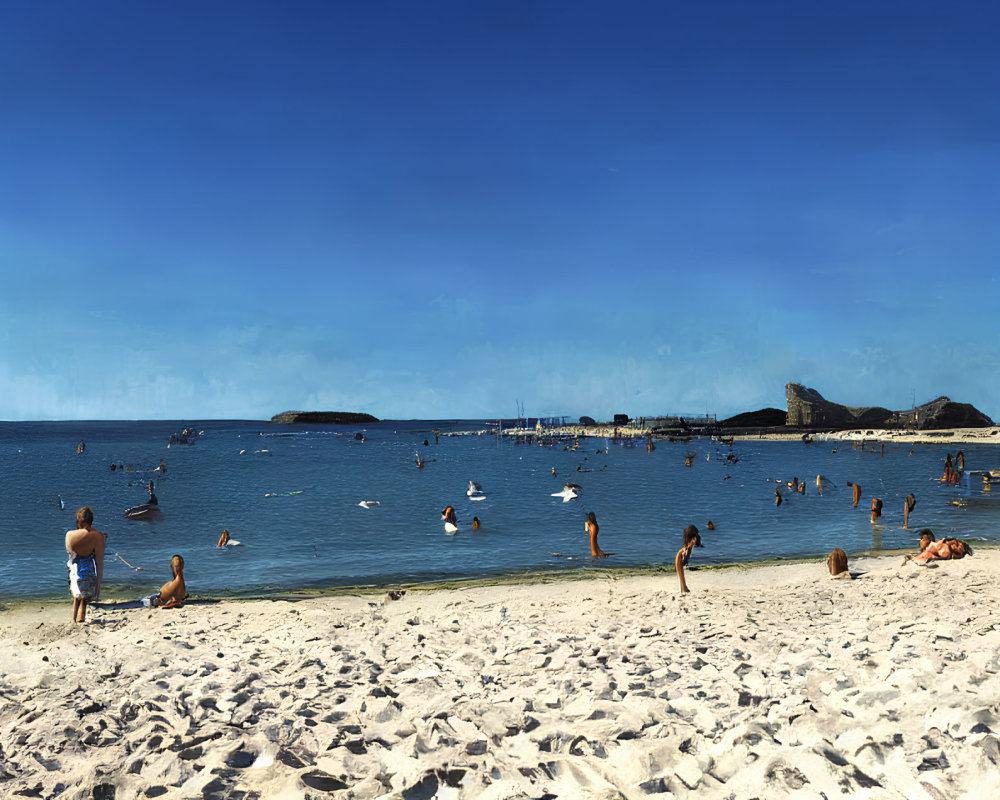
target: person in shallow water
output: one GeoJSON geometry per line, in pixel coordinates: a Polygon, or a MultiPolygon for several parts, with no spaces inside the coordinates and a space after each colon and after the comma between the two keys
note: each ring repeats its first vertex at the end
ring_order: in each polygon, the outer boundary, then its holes
{"type": "Polygon", "coordinates": [[[692,525],[688,525],[683,532],[683,546],[677,553],[675,559],[675,567],[679,580],[681,593],[688,593],[689,591],[685,579],[683,567],[687,565],[689,561],[691,553],[694,547],[703,547],[699,532],[696,526],[692,525]]]}
{"type": "Polygon", "coordinates": [[[916,502],[914,494],[910,493],[906,498],[904,502],[904,519],[903,528],[908,530],[908,524],[909,516],[915,506],[916,502]]]}
{"type": "Polygon", "coordinates": [[[76,512],[77,529],[68,531],[65,538],[65,546],[69,556],[68,563],[70,590],[73,597],[73,621],[81,623],[85,622],[87,603],[99,600],[106,543],[104,534],[92,528],[93,512],[90,507],[83,507],[76,512]]]}
{"type": "Polygon", "coordinates": [[[852,487],[853,495],[853,507],[856,508],[857,507],[861,497],[861,486],[848,481],[846,486],[852,487]]]}
{"type": "Polygon", "coordinates": [[[598,541],[599,525],[598,525],[595,512],[591,511],[587,515],[585,523],[585,529],[589,536],[592,553],[592,556],[596,558],[603,557],[610,555],[599,548],[598,541]]]}

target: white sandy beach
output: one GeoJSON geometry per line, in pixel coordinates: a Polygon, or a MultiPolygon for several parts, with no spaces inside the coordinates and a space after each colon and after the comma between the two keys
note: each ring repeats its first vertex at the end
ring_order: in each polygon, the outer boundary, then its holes
{"type": "Polygon", "coordinates": [[[979,550],[974,557],[921,568],[892,557],[851,561],[855,581],[830,580],[824,562],[689,572],[690,595],[680,596],[675,574],[416,591],[394,602],[383,595],[189,605],[179,610],[92,610],[85,626],[70,623],[70,605],[20,608],[0,614],[0,795],[72,798],[635,798],[866,797],[915,799],[1000,796],[1000,550],[979,550]]]}
{"type": "MultiPolygon", "coordinates": [[[[1000,444],[1000,426],[982,428],[964,428],[933,430],[900,430],[861,428],[827,433],[812,434],[814,443],[827,442],[865,442],[871,444],[881,442],[907,444],[1000,444]]],[[[739,440],[753,440],[800,441],[803,433],[771,433],[760,435],[738,435],[733,438],[739,440]]]]}

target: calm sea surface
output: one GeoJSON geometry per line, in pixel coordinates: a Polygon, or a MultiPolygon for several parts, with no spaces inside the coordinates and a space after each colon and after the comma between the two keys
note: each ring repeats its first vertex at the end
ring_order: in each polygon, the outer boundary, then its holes
{"type": "MultiPolygon", "coordinates": [[[[602,549],[616,553],[600,566],[672,564],[685,524],[699,526],[706,547],[695,552],[694,563],[708,564],[807,555],[824,556],[836,545],[851,552],[914,547],[918,528],[995,544],[1000,538],[1000,491],[986,492],[975,474],[956,487],[939,483],[946,452],[955,452],[955,445],[888,445],[884,454],[829,443],[739,442],[731,449],[708,439],[658,444],[655,452],[584,438],[577,451],[500,441],[492,436],[448,436],[442,434],[486,428],[478,421],[385,422],[365,427],[273,425],[246,421],[0,423],[0,518],[7,543],[0,564],[0,597],[56,596],[66,593],[64,532],[75,526],[74,512],[85,504],[95,509],[95,527],[109,535],[104,598],[137,595],[168,580],[171,554],[183,554],[189,591],[196,594],[246,594],[309,587],[422,581],[508,574],[537,569],[577,569],[594,566],[583,524],[587,510],[597,512],[602,549]],[[154,478],[163,518],[153,521],[126,520],[122,512],[148,498],[141,482],[154,478]],[[806,480],[806,496],[788,494],[780,508],[774,504],[775,480],[806,480]],[[439,513],[449,503],[457,509],[460,533],[446,535],[439,513]],[[583,486],[582,497],[565,504],[552,495],[568,480],[583,486]],[[192,445],[168,444],[169,437],[187,426],[203,432],[192,445]],[[901,530],[903,499],[911,491],[918,500],[907,531],[901,530]],[[482,484],[487,499],[475,503],[465,496],[469,479],[482,484]],[[871,497],[885,501],[881,525],[869,523],[871,497]],[[853,510],[847,480],[862,485],[862,502],[853,510]],[[242,546],[215,548],[224,527],[242,546]],[[830,484],[821,497],[814,481],[822,473],[830,484]],[[418,450],[429,463],[418,471],[413,454],[418,450]],[[357,503],[376,499],[381,505],[367,511],[357,503]],[[470,529],[474,514],[483,522],[478,532],[470,529]],[[74,453],[80,440],[87,442],[84,454],[74,453]],[[151,472],[164,460],[166,473],[151,472]]],[[[982,445],[965,447],[967,470],[1000,468],[1000,448],[982,445]]]]}

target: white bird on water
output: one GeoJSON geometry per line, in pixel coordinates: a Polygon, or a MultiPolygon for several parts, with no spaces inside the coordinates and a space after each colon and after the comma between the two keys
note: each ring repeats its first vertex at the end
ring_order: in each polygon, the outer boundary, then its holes
{"type": "Polygon", "coordinates": [[[573,483],[564,484],[562,492],[552,493],[552,497],[561,497],[564,503],[568,502],[573,499],[579,497],[582,490],[580,485],[573,483]]]}
{"type": "Polygon", "coordinates": [[[468,489],[466,493],[469,499],[476,501],[485,499],[486,496],[482,489],[481,485],[475,482],[470,480],[468,489]]]}
{"type": "Polygon", "coordinates": [[[362,500],[357,505],[365,509],[371,509],[380,505],[380,501],[374,500],[362,500]]]}

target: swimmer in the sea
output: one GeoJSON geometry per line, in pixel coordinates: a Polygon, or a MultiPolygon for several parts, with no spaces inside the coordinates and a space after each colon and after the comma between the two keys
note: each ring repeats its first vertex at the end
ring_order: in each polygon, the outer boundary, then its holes
{"type": "Polygon", "coordinates": [[[230,539],[230,534],[225,528],[217,544],[217,548],[224,547],[230,539]]]}
{"type": "Polygon", "coordinates": [[[693,525],[688,525],[683,532],[683,546],[677,553],[675,559],[675,567],[679,580],[681,593],[688,593],[689,591],[685,579],[683,567],[687,565],[694,547],[703,547],[698,529],[693,525]]]}
{"type": "Polygon", "coordinates": [[[609,555],[599,548],[598,543],[598,538],[599,526],[597,522],[595,512],[588,512],[585,524],[585,529],[589,535],[592,553],[592,557],[598,558],[607,556],[609,555]]]}
{"type": "Polygon", "coordinates": [[[776,506],[780,506],[783,501],[782,495],[781,497],[780,487],[775,487],[775,502],[776,506]]]}
{"type": "Polygon", "coordinates": [[[714,524],[712,520],[709,520],[707,524],[707,529],[710,530],[714,530],[716,529],[714,524]]]}
{"type": "Polygon", "coordinates": [[[480,521],[478,517],[474,515],[472,522],[472,529],[474,530],[478,530],[480,526],[480,521]]]}

